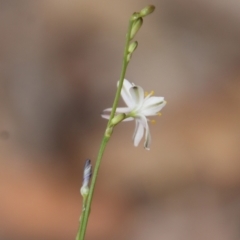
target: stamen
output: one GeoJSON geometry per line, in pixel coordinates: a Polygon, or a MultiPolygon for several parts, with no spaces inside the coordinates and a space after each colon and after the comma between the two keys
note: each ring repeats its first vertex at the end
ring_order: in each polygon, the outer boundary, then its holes
{"type": "Polygon", "coordinates": [[[154,95],[154,91],[152,91],[148,94],[151,96],[154,95]]]}
{"type": "Polygon", "coordinates": [[[152,119],[154,120],[151,120],[151,123],[154,124],[156,123],[156,120],[152,119]]]}
{"type": "Polygon", "coordinates": [[[159,112],[156,114],[159,116],[163,115],[159,112]]]}
{"type": "Polygon", "coordinates": [[[154,91],[151,91],[150,93],[146,91],[145,94],[144,92],[145,97],[149,97],[153,95],[154,95],[154,91]]]}

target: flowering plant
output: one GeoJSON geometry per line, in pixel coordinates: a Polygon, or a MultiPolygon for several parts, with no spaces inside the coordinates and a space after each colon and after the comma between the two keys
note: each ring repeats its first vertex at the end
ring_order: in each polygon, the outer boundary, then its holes
{"type": "Polygon", "coordinates": [[[108,119],[107,125],[100,147],[92,176],[92,168],[91,161],[87,159],[84,169],[83,184],[80,190],[83,200],[82,215],[81,213],[79,229],[75,240],[84,240],[90,211],[93,194],[101,160],[106,146],[112,134],[114,127],[121,122],[135,120],[136,125],[133,137],[134,146],[138,146],[145,133],[145,138],[144,145],[145,149],[150,149],[151,139],[148,122],[150,121],[148,117],[159,115],[162,108],[165,106],[166,102],[163,97],[159,97],[153,96],[153,92],[144,94],[143,88],[128,81],[125,78],[127,68],[132,56],[138,45],[138,41],[131,42],[143,24],[143,18],[150,14],[154,11],[155,7],[150,5],[140,11],[132,14],[129,23],[128,31],[126,37],[126,41],[124,53],[122,69],[120,79],[117,85],[117,90],[112,108],[108,108],[103,111],[102,117],[108,119]],[[120,96],[121,95],[127,107],[117,107],[120,96]],[[91,175],[92,177],[91,184],[90,181],[91,175]]]}
{"type": "MultiPolygon", "coordinates": [[[[145,129],[145,140],[144,145],[145,149],[149,150],[151,142],[151,137],[148,124],[149,119],[146,117],[160,115],[160,110],[166,105],[166,101],[164,101],[164,97],[158,97],[152,96],[153,92],[144,95],[144,91],[142,87],[138,86],[137,87],[134,83],[130,83],[128,80],[124,79],[121,94],[122,97],[127,106],[128,107],[116,108],[116,114],[124,114],[123,117],[124,117],[123,121],[128,121],[135,120],[136,125],[135,130],[133,136],[134,146],[138,146],[143,136],[145,129]]],[[[102,117],[108,119],[109,119],[110,115],[106,113],[113,111],[111,107],[104,110],[102,117]]]]}

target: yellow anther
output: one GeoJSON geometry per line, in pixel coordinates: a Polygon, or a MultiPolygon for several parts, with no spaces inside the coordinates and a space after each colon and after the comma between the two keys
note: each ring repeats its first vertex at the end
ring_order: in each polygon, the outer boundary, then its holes
{"type": "Polygon", "coordinates": [[[154,124],[156,123],[156,120],[152,119],[154,120],[151,120],[151,123],[154,124]]]}
{"type": "Polygon", "coordinates": [[[154,91],[152,91],[148,94],[151,96],[154,95],[154,91]]]}
{"type": "Polygon", "coordinates": [[[145,95],[145,97],[154,95],[154,91],[151,91],[150,93],[146,91],[144,95],[145,95]]]}
{"type": "Polygon", "coordinates": [[[159,116],[163,115],[159,112],[156,114],[159,116]]]}

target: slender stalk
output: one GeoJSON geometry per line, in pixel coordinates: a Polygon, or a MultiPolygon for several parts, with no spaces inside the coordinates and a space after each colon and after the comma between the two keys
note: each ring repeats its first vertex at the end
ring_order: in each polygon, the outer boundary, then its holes
{"type": "Polygon", "coordinates": [[[79,234],[77,236],[76,240],[84,240],[85,235],[88,221],[89,216],[90,212],[92,199],[94,191],[95,185],[97,178],[98,173],[101,161],[106,145],[109,139],[109,137],[105,137],[104,135],[99,151],[99,152],[94,169],[94,170],[88,196],[86,203],[85,208],[82,212],[82,217],[81,217],[79,234]]]}
{"type": "MultiPolygon", "coordinates": [[[[102,157],[108,141],[109,141],[111,133],[108,137],[105,133],[102,140],[97,158],[94,169],[88,196],[86,202],[87,203],[83,205],[82,215],[80,219],[80,224],[77,236],[76,235],[76,240],[84,240],[85,235],[89,216],[90,213],[92,200],[96,182],[99,169],[102,157]]],[[[123,60],[121,73],[119,83],[115,97],[113,104],[111,113],[110,118],[107,125],[106,131],[107,131],[113,117],[114,117],[118,103],[126,72],[129,61],[127,60],[129,43],[131,39],[130,38],[131,30],[133,25],[133,21],[131,17],[129,24],[128,31],[126,37],[126,41],[123,60]]]]}
{"type": "MultiPolygon", "coordinates": [[[[79,219],[79,223],[81,223],[82,216],[83,216],[86,209],[86,198],[83,198],[82,211],[82,212],[79,219]]],[[[76,238],[76,240],[79,239],[80,232],[80,228],[79,226],[78,232],[76,238]]]]}
{"type": "Polygon", "coordinates": [[[110,118],[108,122],[108,126],[109,126],[111,121],[115,114],[118,103],[120,96],[121,91],[127,68],[129,62],[127,61],[128,49],[130,41],[130,37],[131,31],[133,25],[133,21],[132,18],[130,18],[127,35],[126,36],[126,41],[125,45],[124,54],[123,60],[121,73],[119,83],[115,97],[113,104],[111,113],[110,118]]]}

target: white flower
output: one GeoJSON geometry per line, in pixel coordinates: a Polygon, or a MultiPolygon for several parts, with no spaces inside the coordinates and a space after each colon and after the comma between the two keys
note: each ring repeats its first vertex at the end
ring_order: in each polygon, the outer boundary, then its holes
{"type": "MultiPolygon", "coordinates": [[[[164,97],[158,97],[152,96],[153,92],[144,96],[144,92],[143,88],[134,84],[129,82],[128,80],[124,79],[123,86],[121,91],[121,95],[123,99],[127,106],[128,107],[118,108],[116,110],[116,114],[124,113],[127,117],[122,121],[128,121],[135,120],[136,125],[135,130],[133,136],[134,146],[138,146],[138,145],[142,138],[144,134],[145,129],[145,138],[144,147],[149,150],[151,142],[151,137],[148,124],[149,119],[146,117],[160,115],[160,110],[166,105],[166,101],[164,101],[164,97]]],[[[107,108],[109,109],[105,109],[102,115],[103,118],[109,119],[112,108],[107,108]]]]}

